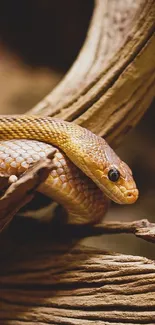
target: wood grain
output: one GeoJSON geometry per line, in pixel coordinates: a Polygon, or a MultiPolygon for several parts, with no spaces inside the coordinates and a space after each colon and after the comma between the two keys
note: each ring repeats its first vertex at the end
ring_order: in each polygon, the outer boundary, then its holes
{"type": "Polygon", "coordinates": [[[154,324],[155,320],[155,263],[143,257],[128,256],[104,252],[104,250],[90,249],[83,247],[73,247],[61,244],[53,245],[50,240],[45,240],[44,245],[34,242],[22,243],[17,252],[13,250],[7,256],[3,256],[3,264],[0,270],[0,283],[1,287],[0,296],[0,324],[6,325],[15,324],[25,325],[30,324],[81,324],[154,324]]]}
{"type": "Polygon", "coordinates": [[[5,176],[0,174],[0,233],[6,227],[21,208],[31,201],[34,197],[36,192],[36,188],[43,182],[44,182],[54,167],[53,160],[54,154],[55,156],[56,149],[51,149],[51,153],[47,155],[46,159],[37,163],[33,166],[18,179],[15,183],[9,184],[9,175],[5,176]]]}
{"type": "MultiPolygon", "coordinates": [[[[57,231],[46,225],[41,225],[31,221],[15,219],[7,230],[0,235],[0,325],[60,324],[85,325],[147,324],[153,325],[155,321],[155,262],[142,257],[125,255],[79,246],[81,240],[75,234],[66,232],[65,227],[57,231]]],[[[59,117],[79,124],[106,138],[113,146],[117,145],[130,130],[141,118],[154,97],[155,85],[155,4],[154,0],[126,0],[110,1],[96,0],[94,11],[86,39],[77,59],[70,70],[60,84],[44,99],[27,114],[39,114],[59,117]]],[[[132,232],[147,240],[149,234],[154,239],[154,226],[146,223],[145,227],[137,228],[138,224],[128,225],[115,224],[115,232],[132,232]]],[[[114,231],[112,227],[105,225],[104,231],[114,231]]]]}
{"type": "Polygon", "coordinates": [[[111,143],[116,146],[130,129],[135,126],[149,106],[154,96],[155,90],[155,4],[154,0],[145,1],[145,0],[107,1],[97,0],[87,37],[79,56],[66,76],[50,94],[28,113],[48,115],[75,122],[106,138],[111,143]]]}

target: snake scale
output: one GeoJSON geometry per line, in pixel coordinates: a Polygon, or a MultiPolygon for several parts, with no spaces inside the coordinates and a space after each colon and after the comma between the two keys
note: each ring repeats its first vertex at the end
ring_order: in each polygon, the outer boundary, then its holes
{"type": "Polygon", "coordinates": [[[104,139],[94,134],[90,131],[75,124],[74,123],[48,117],[44,117],[24,115],[10,115],[8,116],[0,116],[0,172],[9,175],[11,180],[12,175],[15,175],[17,179],[31,166],[41,159],[43,159],[51,149],[51,145],[56,148],[56,152],[53,162],[55,167],[48,177],[45,182],[38,187],[38,191],[52,198],[60,204],[64,206],[68,213],[68,219],[70,223],[98,223],[104,215],[108,205],[109,198],[119,204],[130,204],[135,202],[138,197],[138,191],[130,169],[125,162],[120,159],[104,139]]]}

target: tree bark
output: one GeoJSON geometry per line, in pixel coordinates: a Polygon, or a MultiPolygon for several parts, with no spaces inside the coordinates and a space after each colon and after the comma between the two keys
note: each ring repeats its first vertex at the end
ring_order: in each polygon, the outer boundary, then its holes
{"type": "Polygon", "coordinates": [[[106,1],[100,0],[95,0],[96,5],[86,40],[80,53],[77,59],[68,73],[62,81],[48,96],[29,112],[29,114],[40,114],[52,116],[75,122],[89,129],[95,133],[106,138],[113,146],[118,144],[126,133],[134,126],[135,126],[149,106],[154,96],[155,90],[155,4],[154,0],[140,0],[136,1],[132,0],[127,1],[117,0],[106,1]]]}
{"type": "Polygon", "coordinates": [[[1,288],[0,295],[0,324],[6,325],[16,324],[20,325],[33,324],[86,324],[153,324],[155,323],[155,266],[154,262],[142,257],[127,256],[113,253],[108,253],[101,250],[81,247],[76,244],[74,248],[61,242],[53,244],[49,237],[42,242],[30,239],[25,244],[18,239],[16,245],[1,258],[0,281],[1,288]]]}
{"type": "Polygon", "coordinates": [[[8,225],[16,213],[33,199],[36,193],[36,189],[41,183],[45,181],[52,169],[54,168],[53,159],[56,149],[51,150],[51,153],[42,161],[38,163],[33,166],[25,173],[15,183],[9,184],[9,176],[0,175],[0,233],[8,225]]]}
{"type": "MultiPolygon", "coordinates": [[[[118,324],[155,324],[155,263],[145,258],[136,256],[127,256],[111,252],[79,246],[80,240],[75,234],[66,232],[65,226],[57,231],[46,225],[41,225],[29,221],[14,219],[9,228],[0,235],[0,324],[4,325],[61,324],[99,324],[111,325],[118,324]]],[[[126,0],[110,1],[96,0],[94,12],[86,41],[75,63],[62,81],[44,100],[31,110],[27,114],[39,114],[59,117],[79,124],[106,138],[113,146],[118,144],[126,133],[139,121],[153,99],[155,87],[155,0],[126,0]]],[[[146,222],[140,225],[136,224],[115,225],[115,232],[131,232],[142,238],[154,241],[154,226],[146,222]]],[[[114,232],[114,227],[106,224],[104,230],[102,225],[93,231],[114,232]]]]}

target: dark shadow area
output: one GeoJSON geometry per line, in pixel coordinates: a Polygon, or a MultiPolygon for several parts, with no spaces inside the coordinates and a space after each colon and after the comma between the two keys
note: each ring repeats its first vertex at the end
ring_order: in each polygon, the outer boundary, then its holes
{"type": "Polygon", "coordinates": [[[34,66],[46,66],[66,71],[74,61],[85,39],[91,16],[93,11],[94,1],[86,0],[85,1],[79,0],[64,0],[66,1],[59,0],[55,1],[47,0],[22,0],[24,1],[17,0],[13,1],[3,0],[0,3],[0,40],[3,45],[23,59],[25,63],[34,66]]]}

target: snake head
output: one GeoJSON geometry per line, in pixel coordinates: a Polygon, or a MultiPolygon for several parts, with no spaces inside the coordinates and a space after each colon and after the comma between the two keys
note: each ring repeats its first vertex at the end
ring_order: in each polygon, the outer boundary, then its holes
{"type": "Polygon", "coordinates": [[[132,172],[126,163],[122,161],[107,143],[101,139],[98,146],[97,152],[91,157],[93,161],[93,167],[89,166],[93,172],[92,178],[98,186],[105,194],[108,197],[113,201],[120,204],[131,204],[135,202],[138,198],[139,193],[135,182],[133,178],[132,172]]]}
{"type": "Polygon", "coordinates": [[[120,160],[119,164],[107,162],[107,166],[104,170],[104,175],[102,172],[101,175],[101,179],[102,183],[101,187],[103,186],[105,194],[112,200],[117,203],[122,204],[131,204],[135,202],[138,198],[138,190],[136,186],[136,184],[133,178],[132,172],[131,170],[126,163],[120,160]]]}

